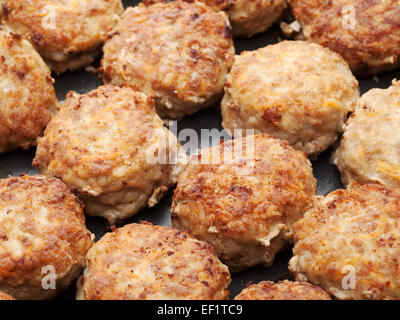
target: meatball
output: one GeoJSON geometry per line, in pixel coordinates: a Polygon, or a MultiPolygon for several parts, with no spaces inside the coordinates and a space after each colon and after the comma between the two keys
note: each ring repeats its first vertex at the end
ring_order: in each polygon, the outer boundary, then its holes
{"type": "Polygon", "coordinates": [[[235,297],[235,300],[331,300],[330,296],[325,291],[318,287],[306,282],[294,282],[285,280],[277,283],[269,281],[263,281],[257,284],[248,287],[242,290],[240,294],[235,297]]]}
{"type": "Polygon", "coordinates": [[[50,71],[39,55],[38,55],[29,42],[25,41],[17,34],[0,31],[0,153],[12,150],[18,148],[26,149],[32,146],[35,146],[37,137],[42,134],[44,129],[57,109],[59,104],[56,97],[50,71]]]}
{"type": "Polygon", "coordinates": [[[229,296],[228,287],[231,281],[228,268],[219,261],[211,245],[191,238],[186,234],[172,228],[163,226],[154,226],[148,223],[130,224],[107,234],[89,250],[86,260],[86,268],[82,277],[78,282],[77,299],[86,300],[180,300],[192,299],[199,300],[216,300],[225,299],[229,296]]]}
{"type": "Polygon", "coordinates": [[[4,301],[7,300],[15,300],[14,298],[7,294],[1,291],[0,292],[0,300],[4,301]]]}
{"type": "Polygon", "coordinates": [[[0,0],[0,18],[7,27],[30,41],[45,60],[53,71],[59,74],[69,70],[75,70],[90,64],[98,57],[102,46],[108,34],[118,21],[123,9],[121,0],[5,0],[0,0]]]}
{"type": "Polygon", "coordinates": [[[308,281],[321,287],[339,299],[400,299],[400,267],[399,263],[400,249],[400,189],[392,189],[376,184],[372,184],[360,186],[353,182],[347,190],[337,190],[319,199],[315,207],[307,212],[293,227],[293,233],[295,244],[293,251],[293,257],[290,261],[289,268],[298,281],[308,281]]]}
{"type": "Polygon", "coordinates": [[[398,22],[400,14],[400,7],[398,1],[392,0],[371,1],[359,0],[287,0],[292,8],[297,21],[302,25],[302,33],[307,40],[318,43],[342,55],[355,73],[365,76],[400,67],[400,26],[398,22]]]}
{"type": "Polygon", "coordinates": [[[221,10],[227,10],[232,28],[234,37],[241,37],[245,36],[250,37],[258,33],[266,31],[275,22],[281,17],[287,6],[286,0],[201,0],[199,1],[204,2],[221,10]]]}
{"type": "Polygon", "coordinates": [[[347,116],[355,107],[359,97],[359,89],[357,81],[346,64],[340,56],[318,45],[300,41],[287,41],[268,46],[255,51],[245,52],[237,56],[225,86],[225,95],[222,102],[223,127],[232,130],[236,128],[242,129],[249,128],[276,136],[287,141],[296,149],[307,152],[311,156],[315,156],[326,149],[335,142],[347,116]]]}
{"type": "Polygon", "coordinates": [[[60,177],[68,186],[77,190],[85,206],[86,214],[104,217],[112,224],[118,220],[130,217],[147,205],[151,207],[155,205],[170,186],[176,183],[178,174],[182,171],[186,160],[186,154],[174,135],[164,126],[162,121],[155,112],[153,100],[146,96],[127,87],[122,88],[105,85],[87,94],[81,95],[74,92],[69,93],[60,111],[49,124],[44,135],[39,141],[33,165],[38,167],[44,175],[60,177]]]}
{"type": "Polygon", "coordinates": [[[181,230],[187,230],[192,236],[209,242],[214,245],[221,260],[228,265],[231,271],[236,272],[260,264],[267,266],[271,265],[275,256],[287,243],[285,237],[290,227],[313,203],[316,190],[316,181],[313,176],[311,164],[304,153],[292,149],[287,142],[262,134],[239,139],[230,140],[208,149],[203,149],[198,157],[193,157],[190,164],[179,177],[177,189],[175,191],[171,210],[173,226],[181,230]],[[219,164],[217,160],[216,155],[220,155],[219,164]]]}
{"type": "Polygon", "coordinates": [[[0,290],[18,299],[44,299],[52,297],[65,288],[79,275],[84,263],[86,253],[93,243],[94,236],[86,229],[82,206],[75,196],[61,180],[38,175],[14,177],[0,180],[0,290]]]}
{"type": "Polygon", "coordinates": [[[155,99],[157,112],[163,118],[178,119],[210,106],[217,102],[222,96],[225,80],[234,59],[234,50],[229,21],[225,12],[216,12],[210,7],[201,3],[189,3],[182,1],[174,1],[167,3],[158,3],[147,6],[142,4],[137,7],[127,9],[120,22],[113,31],[111,39],[106,43],[100,69],[104,82],[116,85],[127,84],[155,99]]]}
{"type": "Polygon", "coordinates": [[[347,185],[353,180],[361,184],[370,183],[378,183],[392,187],[400,188],[400,81],[393,81],[393,85],[386,90],[378,89],[371,90],[362,96],[356,110],[348,120],[345,128],[345,132],[340,146],[335,155],[335,161],[341,173],[343,183],[347,185]]]}

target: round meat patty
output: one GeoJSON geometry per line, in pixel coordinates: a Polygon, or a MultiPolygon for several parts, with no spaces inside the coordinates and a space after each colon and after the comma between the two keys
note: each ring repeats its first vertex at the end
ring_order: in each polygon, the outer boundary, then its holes
{"type": "Polygon", "coordinates": [[[41,135],[47,124],[59,106],[55,93],[50,71],[47,66],[33,48],[30,43],[24,40],[17,34],[0,31],[0,153],[12,150],[18,148],[26,149],[36,145],[37,137],[41,135]]]}
{"type": "Polygon", "coordinates": [[[400,188],[400,81],[393,81],[393,85],[387,89],[373,89],[363,95],[356,110],[348,120],[345,128],[345,132],[339,148],[335,154],[335,163],[338,167],[341,173],[343,183],[347,185],[353,180],[361,184],[370,183],[378,183],[392,187],[400,188]]]}
{"type": "Polygon", "coordinates": [[[307,212],[293,227],[294,242],[293,257],[290,261],[289,268],[298,281],[308,281],[323,288],[338,299],[400,299],[400,189],[390,189],[377,184],[372,184],[360,186],[354,183],[346,190],[337,190],[320,199],[315,207],[307,212]]]}
{"type": "Polygon", "coordinates": [[[167,3],[158,3],[146,6],[141,4],[137,7],[127,9],[122,18],[104,47],[104,56],[101,63],[101,72],[104,82],[116,85],[127,84],[155,99],[157,112],[163,118],[178,119],[214,104],[221,98],[226,77],[233,62],[234,56],[234,50],[229,21],[225,12],[216,12],[210,7],[201,3],[189,3],[182,1],[174,1],[167,3]]]}
{"type": "Polygon", "coordinates": [[[227,10],[232,27],[234,37],[250,37],[258,33],[265,31],[275,23],[282,15],[287,6],[286,0],[199,0],[211,6],[214,6],[221,10],[227,10]]]}
{"type": "Polygon", "coordinates": [[[255,51],[245,52],[237,56],[225,86],[225,94],[222,104],[223,127],[230,130],[248,128],[276,136],[287,141],[296,149],[304,151],[314,157],[334,143],[340,133],[349,112],[353,111],[358,101],[359,95],[358,83],[345,62],[339,55],[318,45],[300,41],[285,41],[274,45],[270,45],[255,51]]]}
{"type": "Polygon", "coordinates": [[[269,281],[263,281],[257,284],[248,287],[242,290],[240,294],[235,297],[235,300],[331,300],[330,296],[325,291],[318,287],[306,282],[294,282],[285,280],[277,283],[269,281]]]}
{"type": "Polygon", "coordinates": [[[80,274],[86,253],[93,243],[94,236],[86,228],[82,205],[73,194],[61,180],[38,175],[14,177],[0,180],[0,290],[18,299],[44,299],[53,297],[59,292],[67,287],[80,274]]]}
{"type": "Polygon", "coordinates": [[[342,55],[355,73],[365,76],[400,67],[400,27],[399,23],[400,7],[398,0],[367,0],[288,0],[293,10],[295,16],[302,26],[302,33],[307,40],[321,44],[342,55]]]}
{"type": "Polygon", "coordinates": [[[91,64],[99,55],[102,46],[106,39],[107,35],[117,23],[123,11],[122,0],[0,0],[0,18],[7,27],[31,42],[48,64],[52,70],[59,74],[68,70],[75,70],[91,64]]]}
{"type": "Polygon", "coordinates": [[[173,226],[181,230],[185,230],[198,239],[207,241],[214,245],[221,260],[229,266],[231,271],[236,272],[260,264],[271,266],[275,256],[287,243],[285,236],[291,226],[313,203],[316,190],[316,181],[313,176],[311,164],[304,153],[292,149],[287,142],[262,134],[239,139],[230,140],[209,149],[203,149],[198,156],[192,158],[191,162],[180,176],[174,195],[171,210],[173,226]],[[215,156],[221,156],[217,162],[215,156]],[[231,162],[229,153],[233,154],[231,162]]]}
{"type": "Polygon", "coordinates": [[[43,138],[40,138],[33,165],[38,167],[43,174],[60,177],[66,184],[79,192],[81,200],[85,203],[86,214],[104,217],[112,224],[121,219],[129,218],[147,205],[151,207],[155,205],[169,188],[175,183],[187,160],[186,155],[176,138],[163,124],[154,109],[154,102],[144,94],[134,91],[128,87],[122,88],[105,85],[87,94],[81,95],[74,92],[69,93],[60,111],[48,125],[43,138]]]}
{"type": "Polygon", "coordinates": [[[154,226],[148,223],[130,224],[105,235],[101,240],[94,245],[88,253],[86,260],[87,265],[83,275],[78,283],[77,299],[86,300],[202,300],[218,300],[225,299],[229,296],[228,287],[231,281],[228,268],[219,261],[211,245],[191,238],[186,234],[172,228],[163,226],[154,226]]]}

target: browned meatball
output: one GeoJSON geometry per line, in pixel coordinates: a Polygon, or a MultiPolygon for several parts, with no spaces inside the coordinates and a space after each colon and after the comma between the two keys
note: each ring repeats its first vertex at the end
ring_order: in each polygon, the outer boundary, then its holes
{"type": "Polygon", "coordinates": [[[340,147],[335,154],[334,160],[338,167],[341,173],[343,183],[347,185],[354,181],[361,184],[370,183],[378,183],[392,187],[400,188],[400,81],[393,81],[393,85],[387,89],[373,89],[363,95],[355,111],[347,121],[340,147]]]}
{"type": "Polygon", "coordinates": [[[193,237],[210,242],[214,245],[221,260],[229,266],[232,273],[258,264],[271,265],[275,256],[286,244],[285,236],[292,224],[313,204],[316,186],[316,181],[313,176],[311,164],[303,152],[295,151],[284,141],[262,134],[225,142],[210,149],[203,149],[198,157],[193,157],[190,164],[179,177],[177,189],[175,191],[171,210],[173,226],[181,230],[187,230],[193,237]],[[241,149],[245,152],[234,152],[233,161],[227,158],[231,151],[241,149]],[[212,158],[220,155],[220,163],[212,158]]]}
{"type": "Polygon", "coordinates": [[[240,294],[235,297],[235,300],[331,300],[330,296],[325,291],[318,287],[306,282],[294,282],[285,280],[277,283],[269,281],[263,281],[257,284],[248,287],[242,290],[240,294]]]}
{"type": "Polygon", "coordinates": [[[137,7],[127,9],[122,18],[104,47],[104,55],[101,65],[102,76],[104,81],[115,85],[127,84],[155,99],[157,112],[163,118],[178,119],[212,105],[221,98],[226,77],[233,62],[234,56],[234,50],[229,21],[225,12],[215,12],[212,8],[201,3],[189,3],[182,1],[174,1],[167,3],[158,3],[148,6],[142,4],[137,7]]]}
{"type": "Polygon", "coordinates": [[[284,10],[287,6],[286,0],[198,0],[211,6],[213,6],[221,10],[227,10],[233,30],[233,35],[236,37],[240,37],[245,36],[250,37],[258,33],[266,31],[269,27],[281,17],[284,10]]]}
{"type": "Polygon", "coordinates": [[[35,146],[37,137],[41,135],[44,129],[57,109],[59,104],[56,97],[50,72],[47,66],[33,48],[30,43],[22,39],[19,35],[12,33],[0,31],[0,153],[12,150],[18,148],[26,149],[32,146],[35,146]]]}
{"type": "Polygon", "coordinates": [[[105,85],[87,94],[81,95],[71,91],[59,112],[50,123],[39,143],[33,164],[38,167],[43,174],[60,177],[66,184],[78,191],[85,204],[86,214],[104,217],[112,224],[119,220],[129,218],[146,206],[155,206],[170,186],[176,183],[178,175],[183,169],[187,161],[185,152],[171,131],[165,128],[162,121],[155,112],[154,101],[143,94],[135,91],[128,87],[122,88],[105,85]]]}
{"type": "Polygon", "coordinates": [[[94,236],[86,228],[82,205],[61,180],[38,175],[16,177],[0,180],[0,289],[18,299],[44,299],[52,297],[65,288],[78,276],[84,263],[86,253],[93,243],[94,236]],[[45,276],[51,277],[51,269],[54,273],[55,287],[44,288],[43,283],[45,276]]]}
{"type": "Polygon", "coordinates": [[[227,267],[219,261],[212,246],[204,242],[198,241],[175,229],[163,226],[154,226],[148,223],[130,224],[107,234],[89,250],[86,260],[87,265],[83,275],[78,284],[77,299],[94,300],[182,300],[225,299],[229,296],[228,287],[230,280],[230,275],[227,267]]]}
{"type": "Polygon", "coordinates": [[[320,199],[315,207],[309,210],[293,227],[294,242],[293,257],[290,261],[289,268],[298,281],[308,281],[323,288],[338,299],[400,299],[400,190],[387,188],[376,184],[360,186],[354,183],[346,190],[337,190],[320,199]]]}
{"type": "Polygon", "coordinates": [[[363,75],[375,74],[383,71],[397,68],[400,64],[400,28],[399,24],[400,8],[398,0],[334,0],[288,0],[293,10],[295,16],[302,26],[302,33],[307,40],[321,44],[342,55],[355,73],[363,75]]]}
{"type": "Polygon", "coordinates": [[[121,0],[4,0],[0,0],[0,16],[7,28],[22,35],[25,39],[29,40],[43,57],[53,71],[60,73],[70,70],[75,70],[90,64],[98,57],[102,46],[108,34],[118,21],[123,9],[121,0]]]}
{"type": "Polygon", "coordinates": [[[221,105],[224,128],[230,130],[247,128],[273,135],[288,141],[295,149],[302,150],[314,157],[331,146],[343,130],[344,122],[349,112],[353,111],[359,99],[359,89],[357,80],[352,74],[345,61],[337,54],[321,46],[303,41],[285,41],[280,43],[267,46],[258,50],[245,52],[237,56],[225,85],[225,95],[221,105]]]}

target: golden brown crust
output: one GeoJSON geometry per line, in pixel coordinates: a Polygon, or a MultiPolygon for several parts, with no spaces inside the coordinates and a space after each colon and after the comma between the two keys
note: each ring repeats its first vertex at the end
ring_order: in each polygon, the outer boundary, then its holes
{"type": "Polygon", "coordinates": [[[355,73],[363,75],[375,74],[383,71],[397,68],[400,64],[400,28],[398,24],[398,18],[400,14],[400,7],[397,0],[385,0],[381,1],[373,0],[289,0],[296,18],[302,25],[304,34],[307,39],[325,46],[342,55],[355,73]],[[351,14],[347,8],[355,11],[355,24],[347,20],[349,16],[345,17],[344,14],[351,14]]]}
{"type": "Polygon", "coordinates": [[[275,255],[286,243],[284,237],[292,223],[299,219],[313,203],[316,185],[312,172],[311,165],[305,154],[294,150],[286,142],[263,134],[225,142],[210,149],[203,149],[200,155],[201,163],[195,157],[180,176],[174,195],[171,209],[173,226],[181,230],[188,230],[194,237],[211,242],[215,246],[221,260],[229,266],[231,271],[235,272],[258,264],[271,265],[275,255]],[[222,159],[224,153],[241,146],[247,155],[236,154],[233,163],[212,164],[211,158],[215,154],[220,154],[222,159]],[[254,156],[247,153],[254,147],[254,156]],[[210,156],[209,164],[203,163],[210,156]]]}
{"type": "Polygon", "coordinates": [[[230,25],[225,12],[215,12],[212,8],[201,3],[189,3],[182,1],[175,1],[165,4],[160,2],[150,6],[141,5],[126,10],[120,22],[114,30],[104,48],[104,57],[101,64],[101,72],[104,82],[116,85],[128,84],[136,90],[141,91],[155,99],[157,111],[162,118],[178,119],[212,105],[221,97],[225,80],[234,59],[234,50],[230,25]]]}
{"type": "Polygon", "coordinates": [[[375,89],[371,90],[362,96],[355,111],[347,121],[340,147],[335,154],[335,163],[340,170],[343,183],[349,185],[353,180],[360,184],[371,183],[378,183],[392,187],[400,188],[400,81],[393,81],[392,86],[387,89],[375,89]]]}
{"type": "Polygon", "coordinates": [[[269,281],[263,281],[257,284],[248,287],[242,290],[240,294],[235,297],[235,300],[331,300],[330,296],[325,291],[318,287],[306,282],[294,282],[285,280],[277,283],[269,281]]]}
{"type": "Polygon", "coordinates": [[[237,57],[225,84],[225,95],[221,105],[223,120],[223,127],[230,130],[247,128],[273,135],[288,141],[296,149],[304,151],[312,156],[316,156],[334,143],[340,133],[349,112],[353,111],[358,101],[359,95],[358,83],[345,62],[339,55],[321,46],[303,41],[285,41],[274,45],[270,45],[254,51],[244,52],[237,57]]]}
{"type": "Polygon", "coordinates": [[[86,228],[82,205],[61,180],[38,175],[16,177],[0,180],[0,289],[18,299],[41,299],[50,298],[70,284],[77,277],[84,262],[84,258],[88,249],[93,244],[92,235],[86,228]],[[53,266],[57,274],[56,290],[46,290],[42,289],[43,270],[44,266],[53,266]]]}
{"type": "Polygon", "coordinates": [[[72,188],[76,188],[85,204],[86,214],[104,216],[110,223],[133,216],[138,210],[147,205],[154,206],[165,192],[177,181],[177,176],[183,168],[185,155],[175,136],[165,126],[154,110],[154,102],[144,94],[134,91],[128,87],[122,88],[105,85],[82,96],[74,92],[69,93],[60,111],[49,124],[42,139],[40,138],[36,155],[33,164],[38,167],[43,174],[59,177],[72,188]],[[166,156],[165,162],[159,161],[149,156],[164,153],[166,156]]]}
{"type": "Polygon", "coordinates": [[[4,301],[7,300],[15,300],[14,298],[7,294],[1,291],[0,292],[0,300],[4,301]]]}
{"type": "Polygon", "coordinates": [[[19,0],[0,0],[0,5],[3,11],[3,20],[7,27],[18,33],[31,42],[53,70],[57,73],[78,69],[93,62],[98,55],[107,35],[115,25],[123,11],[122,0],[72,0],[68,1],[52,0],[37,0],[33,1],[19,0]]]}
{"type": "Polygon", "coordinates": [[[373,184],[361,186],[354,183],[346,190],[338,190],[320,198],[316,206],[305,214],[293,227],[295,245],[293,251],[294,257],[290,260],[289,268],[299,281],[308,281],[323,288],[339,299],[400,299],[400,267],[399,263],[400,249],[400,193],[398,189],[390,189],[382,186],[373,184]]]}
{"type": "Polygon", "coordinates": [[[193,239],[186,234],[172,228],[163,226],[154,226],[148,223],[130,224],[107,234],[89,250],[86,260],[87,267],[78,285],[77,299],[90,300],[151,300],[168,299],[184,300],[188,299],[195,300],[211,299],[216,300],[225,299],[229,296],[228,287],[231,280],[228,268],[219,261],[212,246],[206,243],[193,239]]]}
{"type": "Polygon", "coordinates": [[[36,139],[43,131],[58,106],[58,102],[56,97],[50,72],[47,66],[29,43],[16,34],[0,31],[0,153],[21,147],[25,149],[36,145],[36,139]]]}

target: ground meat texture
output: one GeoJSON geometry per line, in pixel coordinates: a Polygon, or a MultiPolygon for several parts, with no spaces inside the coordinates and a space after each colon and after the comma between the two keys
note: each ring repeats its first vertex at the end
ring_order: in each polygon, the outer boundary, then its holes
{"type": "Polygon", "coordinates": [[[212,246],[204,242],[193,239],[189,235],[172,228],[163,226],[154,226],[148,223],[130,224],[105,235],[100,241],[96,243],[88,253],[86,260],[86,268],[78,284],[77,299],[90,300],[216,300],[226,299],[229,295],[228,288],[231,280],[228,268],[219,261],[212,246]]]}
{"type": "Polygon", "coordinates": [[[295,151],[285,142],[264,134],[226,141],[210,149],[203,149],[199,155],[192,158],[189,165],[180,176],[174,195],[171,210],[173,226],[181,230],[185,230],[198,239],[207,241],[214,245],[221,260],[228,265],[232,273],[260,264],[267,266],[271,265],[275,256],[287,243],[286,237],[292,223],[299,219],[308,208],[313,205],[316,183],[312,173],[311,164],[303,152],[295,151]],[[214,156],[219,154],[221,161],[215,161],[214,156]],[[233,161],[228,155],[233,152],[233,161]]]}
{"type": "Polygon", "coordinates": [[[318,43],[342,55],[355,73],[366,76],[397,68],[400,64],[400,27],[397,20],[400,15],[400,7],[397,0],[320,0],[288,0],[296,18],[302,26],[302,32],[305,39],[318,43]]]}
{"type": "Polygon", "coordinates": [[[47,124],[59,106],[55,93],[50,71],[46,65],[30,44],[15,33],[0,31],[0,153],[6,152],[18,148],[26,149],[36,145],[37,137],[41,135],[47,124]]]}
{"type": "Polygon", "coordinates": [[[127,9],[120,22],[113,31],[104,48],[104,56],[102,60],[100,69],[103,80],[107,83],[118,85],[127,84],[155,99],[157,112],[163,118],[178,119],[215,104],[221,98],[226,77],[233,62],[234,56],[234,50],[229,21],[225,12],[215,12],[212,8],[201,3],[189,3],[182,1],[174,1],[167,3],[157,3],[149,6],[141,5],[137,7],[127,9]]]}

